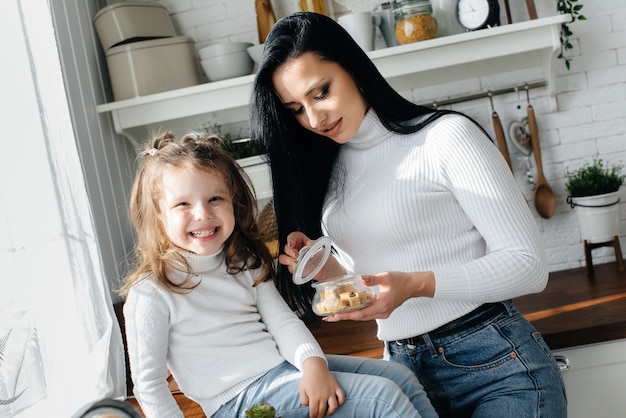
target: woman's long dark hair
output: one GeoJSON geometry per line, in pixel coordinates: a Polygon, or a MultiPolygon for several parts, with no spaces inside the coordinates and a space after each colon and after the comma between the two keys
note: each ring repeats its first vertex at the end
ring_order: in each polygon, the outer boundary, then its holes
{"type": "MultiPolygon", "coordinates": [[[[260,142],[268,156],[271,168],[274,196],[274,206],[276,214],[280,245],[282,249],[290,232],[300,230],[314,239],[321,235],[321,212],[332,168],[340,146],[328,138],[314,133],[302,127],[282,104],[274,91],[272,77],[276,70],[287,61],[307,52],[312,52],[324,60],[337,63],[351,75],[368,105],[375,111],[383,125],[389,130],[400,133],[413,133],[446,113],[457,113],[445,110],[438,111],[412,103],[404,98],[390,86],[367,55],[339,24],[327,16],[309,12],[299,12],[280,19],[274,26],[266,39],[263,53],[253,85],[250,110],[251,138],[260,142]],[[411,120],[426,115],[418,125],[406,124],[411,120]]],[[[313,292],[308,285],[297,286],[293,284],[291,275],[286,268],[280,266],[277,286],[292,308],[307,316],[311,314],[310,303],[313,292]]]]}

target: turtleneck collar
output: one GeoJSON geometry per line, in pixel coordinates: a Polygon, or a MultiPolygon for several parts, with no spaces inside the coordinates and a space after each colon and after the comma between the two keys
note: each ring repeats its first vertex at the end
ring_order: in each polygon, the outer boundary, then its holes
{"type": "Polygon", "coordinates": [[[194,253],[183,251],[182,254],[188,261],[193,272],[199,274],[212,270],[216,268],[222,263],[223,259],[223,247],[219,251],[212,255],[202,256],[194,253]]]}
{"type": "MultiPolygon", "coordinates": [[[[191,252],[180,250],[181,254],[189,264],[191,270],[191,274],[197,276],[201,275],[216,269],[221,265],[224,259],[223,247],[213,255],[202,256],[191,252]]],[[[182,283],[189,278],[186,266],[180,265],[178,269],[174,267],[167,267],[167,273],[168,279],[174,283],[182,283]]]]}
{"type": "Polygon", "coordinates": [[[378,144],[384,140],[386,135],[390,133],[381,123],[376,112],[371,107],[366,113],[364,118],[359,128],[356,133],[350,141],[343,146],[346,146],[361,149],[369,148],[378,144]]]}

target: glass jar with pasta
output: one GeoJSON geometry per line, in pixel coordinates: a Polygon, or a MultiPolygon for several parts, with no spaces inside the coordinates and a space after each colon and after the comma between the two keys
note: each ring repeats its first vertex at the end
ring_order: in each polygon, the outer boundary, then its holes
{"type": "Polygon", "coordinates": [[[401,44],[406,44],[431,39],[435,37],[437,33],[437,24],[436,20],[432,15],[432,6],[429,0],[403,0],[395,11],[395,34],[397,41],[401,44]]]}
{"type": "MultiPolygon", "coordinates": [[[[312,286],[315,290],[315,294],[312,300],[313,311],[320,316],[330,316],[363,308],[378,298],[380,290],[378,285],[374,286],[366,286],[363,282],[360,274],[348,274],[340,277],[336,277],[314,283],[312,286]]],[[[302,285],[314,279],[324,266],[330,256],[332,243],[329,237],[323,236],[302,248],[301,247],[293,277],[293,282],[298,285],[302,285]]]]}

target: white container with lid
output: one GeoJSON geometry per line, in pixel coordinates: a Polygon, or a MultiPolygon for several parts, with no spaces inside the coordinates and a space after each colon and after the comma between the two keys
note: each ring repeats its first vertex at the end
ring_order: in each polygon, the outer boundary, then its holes
{"type": "Polygon", "coordinates": [[[102,46],[105,51],[119,44],[143,40],[177,36],[174,25],[166,8],[156,3],[137,3],[117,2],[103,8],[94,16],[93,22],[102,46]]]}
{"type": "Polygon", "coordinates": [[[200,84],[200,78],[196,62],[194,40],[188,37],[179,36],[174,37],[135,42],[114,47],[107,51],[106,56],[114,98],[117,101],[200,84]]]}
{"type": "MultiPolygon", "coordinates": [[[[316,291],[312,303],[313,311],[320,316],[330,316],[335,314],[348,312],[366,307],[379,296],[379,286],[364,286],[360,274],[351,274],[314,283],[313,287],[316,291]]],[[[321,237],[310,245],[303,247],[300,251],[293,277],[294,283],[300,285],[311,281],[321,270],[330,256],[332,242],[328,237],[321,237]]]]}

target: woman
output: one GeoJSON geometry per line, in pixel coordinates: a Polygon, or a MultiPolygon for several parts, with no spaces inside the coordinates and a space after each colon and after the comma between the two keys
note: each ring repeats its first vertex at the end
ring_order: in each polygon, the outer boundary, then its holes
{"type": "Polygon", "coordinates": [[[566,417],[565,389],[556,364],[542,337],[512,304],[511,298],[544,290],[548,277],[545,256],[534,219],[504,160],[483,129],[465,115],[450,111],[436,111],[410,103],[392,89],[362,50],[336,22],[322,15],[298,13],[279,20],[268,36],[253,88],[251,104],[251,136],[264,143],[270,161],[279,236],[285,252],[281,255],[281,291],[295,308],[310,312],[310,289],[294,287],[290,279],[300,249],[324,233],[333,240],[335,256],[315,279],[323,280],[347,271],[362,273],[365,284],[381,286],[380,298],[362,310],[333,316],[329,321],[375,319],[389,359],[407,365],[416,373],[441,417],[532,416],[566,417]]]}

